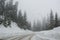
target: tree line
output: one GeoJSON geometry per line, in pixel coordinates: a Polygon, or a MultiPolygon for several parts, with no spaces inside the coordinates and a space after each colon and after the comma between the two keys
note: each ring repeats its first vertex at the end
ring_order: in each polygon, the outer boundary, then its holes
{"type": "MultiPolygon", "coordinates": [[[[12,21],[16,23],[17,24],[19,28],[27,29],[31,30],[31,23],[27,21],[27,14],[25,10],[24,14],[25,15],[23,15],[21,10],[18,11],[18,2],[15,2],[15,4],[13,4],[13,0],[9,0],[9,2],[5,2],[8,0],[0,0],[0,24],[1,24],[5,25],[3,26],[7,28],[8,26],[11,27],[11,23],[12,21]],[[17,15],[17,13],[18,13],[18,14],[17,15]]],[[[39,20],[37,20],[37,22],[34,21],[32,29],[34,31],[49,30],[52,29],[56,27],[60,26],[60,20],[57,13],[56,12],[54,17],[53,12],[52,9],[50,13],[48,17],[47,15],[47,19],[45,18],[44,17],[42,22],[39,20]]]]}
{"type": "Polygon", "coordinates": [[[4,27],[8,27],[9,26],[11,27],[11,21],[12,21],[14,22],[17,23],[18,26],[19,28],[28,29],[30,30],[31,29],[31,23],[28,22],[27,20],[27,15],[26,15],[26,12],[25,11],[23,16],[21,10],[19,10],[19,12],[18,12],[18,2],[15,2],[15,4],[13,4],[13,0],[9,0],[9,2],[6,2],[7,0],[0,0],[0,24],[3,24],[4,25],[4,27]],[[17,14],[18,13],[18,14],[17,14]]]}
{"type": "Polygon", "coordinates": [[[58,17],[58,13],[56,12],[54,16],[52,9],[51,12],[50,12],[48,17],[47,15],[47,19],[45,18],[44,17],[42,23],[39,19],[39,21],[33,23],[33,25],[32,30],[35,31],[48,30],[52,29],[56,27],[60,26],[60,18],[58,17]]]}

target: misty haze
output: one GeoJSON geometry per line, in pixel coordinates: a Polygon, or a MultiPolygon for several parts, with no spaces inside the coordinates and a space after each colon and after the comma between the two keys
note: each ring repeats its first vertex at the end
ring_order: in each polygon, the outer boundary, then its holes
{"type": "Polygon", "coordinates": [[[60,0],[0,0],[0,40],[60,40],[60,0]]]}

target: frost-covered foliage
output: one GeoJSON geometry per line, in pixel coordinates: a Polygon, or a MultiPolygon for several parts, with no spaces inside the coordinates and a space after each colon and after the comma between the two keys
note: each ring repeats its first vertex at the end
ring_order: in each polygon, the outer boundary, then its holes
{"type": "Polygon", "coordinates": [[[21,11],[18,12],[18,6],[18,2],[15,2],[15,4],[13,4],[13,0],[8,0],[10,1],[4,0],[0,0],[0,24],[3,24],[5,28],[6,27],[11,27],[11,21],[15,22],[15,24],[16,22],[19,28],[27,29],[31,29],[29,28],[31,27],[27,21],[26,13],[24,13],[23,17],[21,11]],[[18,16],[17,14],[18,13],[18,16]],[[1,17],[2,17],[2,18],[1,19],[1,17]],[[21,27],[21,26],[22,26],[23,27],[21,27]]]}

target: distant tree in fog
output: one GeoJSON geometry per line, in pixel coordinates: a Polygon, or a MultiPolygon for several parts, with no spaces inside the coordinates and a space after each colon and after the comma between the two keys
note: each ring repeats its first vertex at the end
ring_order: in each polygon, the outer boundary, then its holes
{"type": "Polygon", "coordinates": [[[31,30],[36,31],[41,31],[42,29],[41,23],[38,19],[37,22],[34,22],[33,27],[33,29],[31,30]]]}
{"type": "Polygon", "coordinates": [[[58,27],[58,16],[56,12],[55,17],[55,27],[58,27]]]}
{"type": "Polygon", "coordinates": [[[24,25],[27,25],[27,14],[28,13],[24,12],[23,21],[24,19],[24,25]]]}
{"type": "Polygon", "coordinates": [[[54,26],[54,20],[53,11],[51,10],[50,16],[50,20],[49,29],[52,29],[54,26]]]}
{"type": "Polygon", "coordinates": [[[42,23],[42,29],[45,30],[49,27],[46,26],[48,25],[48,21],[46,20],[49,20],[44,17],[42,23]]]}
{"type": "Polygon", "coordinates": [[[35,31],[36,31],[36,22],[34,20],[32,30],[35,31]]]}
{"type": "Polygon", "coordinates": [[[27,20],[27,13],[25,11],[23,16],[22,14],[22,11],[20,10],[18,14],[17,21],[17,26],[18,24],[19,28],[28,29],[30,30],[31,29],[31,25],[27,20]]]}
{"type": "Polygon", "coordinates": [[[27,29],[32,30],[31,27],[31,22],[28,22],[27,25],[27,29]]]}
{"type": "Polygon", "coordinates": [[[42,28],[40,20],[37,20],[37,26],[36,24],[37,31],[39,31],[43,30],[43,26],[42,28]]]}
{"type": "Polygon", "coordinates": [[[19,26],[21,29],[23,24],[21,23],[23,23],[23,19],[21,10],[19,10],[17,21],[18,26],[19,26]]]}

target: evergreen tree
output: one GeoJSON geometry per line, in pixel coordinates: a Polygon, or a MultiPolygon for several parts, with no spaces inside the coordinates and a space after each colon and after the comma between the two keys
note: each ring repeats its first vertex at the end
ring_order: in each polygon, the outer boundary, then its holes
{"type": "Polygon", "coordinates": [[[20,28],[24,28],[22,27],[23,23],[22,25],[23,22],[23,19],[21,10],[20,9],[18,16],[18,22],[17,23],[20,28]]]}
{"type": "Polygon", "coordinates": [[[42,28],[41,23],[39,20],[37,20],[36,31],[40,31],[43,30],[43,26],[42,28]]]}
{"type": "Polygon", "coordinates": [[[51,9],[50,18],[50,25],[49,29],[52,29],[54,26],[54,18],[52,10],[51,9]]]}
{"type": "Polygon", "coordinates": [[[5,10],[5,0],[0,0],[0,15],[4,15],[3,14],[5,10]]]}
{"type": "Polygon", "coordinates": [[[35,31],[41,31],[42,29],[41,23],[38,19],[37,22],[34,22],[32,30],[35,31]]]}
{"type": "Polygon", "coordinates": [[[16,22],[17,20],[17,10],[18,2],[15,3],[15,5],[13,5],[13,0],[8,0],[10,1],[6,4],[4,16],[5,16],[4,22],[6,23],[3,23],[7,25],[7,26],[11,24],[11,20],[12,21],[16,22]]]}
{"type": "MultiPolygon", "coordinates": [[[[5,4],[5,0],[0,0],[0,15],[1,15],[5,18],[2,18],[3,20],[3,24],[5,27],[10,26],[11,22],[12,21],[16,22],[17,20],[17,12],[18,2],[16,2],[13,6],[13,0],[8,0],[10,1],[5,4]]],[[[1,22],[1,19],[0,20],[1,22]]]]}
{"type": "Polygon", "coordinates": [[[22,25],[24,29],[28,29],[28,25],[26,13],[25,11],[24,14],[22,18],[22,25]]]}
{"type": "Polygon", "coordinates": [[[32,22],[28,23],[27,29],[31,30],[31,23],[32,22]]]}
{"type": "MultiPolygon", "coordinates": [[[[0,14],[3,18],[5,13],[5,0],[0,0],[0,14]]],[[[1,20],[0,18],[0,22],[4,21],[4,18],[1,20]]]]}
{"type": "Polygon", "coordinates": [[[46,28],[44,29],[49,30],[50,28],[50,19],[48,15],[46,21],[45,26],[46,28]]]}
{"type": "Polygon", "coordinates": [[[0,25],[3,21],[5,19],[3,18],[4,16],[3,15],[5,11],[5,0],[0,0],[0,25]]]}
{"type": "Polygon", "coordinates": [[[55,17],[55,27],[58,27],[58,16],[56,12],[55,17]]]}
{"type": "Polygon", "coordinates": [[[11,23],[11,21],[17,22],[17,12],[18,2],[16,2],[13,6],[13,0],[8,0],[10,1],[6,4],[5,11],[5,15],[4,13],[5,18],[4,22],[5,21],[4,25],[5,23],[8,27],[11,23]]]}
{"type": "Polygon", "coordinates": [[[4,24],[5,27],[10,26],[11,22],[11,17],[12,19],[11,15],[12,17],[11,13],[12,15],[13,4],[13,0],[10,0],[6,5],[5,10],[4,17],[5,15],[4,24]]]}
{"type": "Polygon", "coordinates": [[[47,29],[48,26],[45,25],[47,25],[47,21],[45,17],[44,17],[42,22],[42,26],[43,30],[47,29]]]}
{"type": "Polygon", "coordinates": [[[13,8],[12,12],[13,10],[12,16],[12,20],[15,22],[17,22],[17,10],[18,12],[17,6],[18,8],[18,2],[16,2],[14,6],[13,4],[13,8]]]}
{"type": "Polygon", "coordinates": [[[58,19],[58,26],[60,26],[60,16],[58,19]]]}
{"type": "Polygon", "coordinates": [[[26,12],[24,12],[24,18],[23,16],[24,21],[24,25],[27,25],[27,19],[26,12]]]}
{"type": "Polygon", "coordinates": [[[31,30],[31,22],[27,22],[27,25],[25,29],[31,30]]]}
{"type": "Polygon", "coordinates": [[[36,22],[34,21],[32,29],[34,31],[36,31],[36,22]]]}

